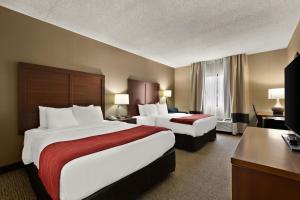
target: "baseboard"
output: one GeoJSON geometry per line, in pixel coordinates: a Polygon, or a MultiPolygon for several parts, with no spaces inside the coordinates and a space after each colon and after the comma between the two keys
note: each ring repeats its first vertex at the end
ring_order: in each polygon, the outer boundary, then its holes
{"type": "Polygon", "coordinates": [[[0,167],[0,174],[1,174],[14,170],[19,169],[24,167],[24,165],[21,161],[19,162],[3,166],[0,167]]]}

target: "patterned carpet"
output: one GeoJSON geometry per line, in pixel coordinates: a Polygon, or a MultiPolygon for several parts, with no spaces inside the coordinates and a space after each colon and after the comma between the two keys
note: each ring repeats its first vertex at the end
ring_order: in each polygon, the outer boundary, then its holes
{"type": "MultiPolygon", "coordinates": [[[[231,169],[230,158],[239,141],[240,137],[221,134],[218,134],[216,141],[209,143],[203,148],[197,152],[191,153],[180,150],[176,150],[176,171],[165,180],[149,190],[139,198],[143,200],[226,200],[231,200],[231,169]]],[[[34,192],[31,187],[28,177],[24,169],[20,169],[0,175],[0,200],[32,200],[36,199],[34,192]]]]}
{"type": "Polygon", "coordinates": [[[29,180],[26,173],[25,169],[20,169],[18,170],[17,170],[0,175],[0,199],[3,200],[34,200],[37,198],[36,197],[32,188],[31,187],[29,180]]]}

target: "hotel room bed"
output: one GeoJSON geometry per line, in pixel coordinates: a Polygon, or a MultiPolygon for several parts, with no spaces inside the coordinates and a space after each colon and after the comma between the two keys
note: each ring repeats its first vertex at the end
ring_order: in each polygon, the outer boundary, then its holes
{"type": "Polygon", "coordinates": [[[119,122],[103,121],[103,115],[101,110],[105,111],[105,79],[103,75],[56,68],[46,66],[24,63],[19,63],[18,70],[18,122],[19,134],[26,132],[24,140],[24,149],[22,157],[29,175],[30,180],[37,195],[38,199],[51,199],[48,192],[49,188],[45,182],[50,184],[55,183],[55,199],[135,199],[139,194],[167,176],[171,172],[175,170],[174,135],[171,131],[153,128],[151,133],[141,135],[137,130],[140,126],[119,122]],[[77,157],[73,154],[62,162],[58,163],[59,170],[51,170],[58,168],[51,161],[60,158],[70,150],[78,153],[78,148],[86,151],[77,157]],[[108,148],[99,149],[98,142],[104,144],[109,144],[108,148]],[[59,151],[47,157],[48,152],[56,152],[52,149],[59,151]],[[68,151],[64,151],[64,145],[68,145],[68,151]],[[97,116],[97,124],[92,120],[97,116]],[[84,145],[71,145],[77,142],[84,145]],[[104,137],[108,143],[101,142],[104,137]],[[116,146],[110,145],[112,140],[116,146]],[[53,173],[55,171],[54,176],[46,176],[53,173]],[[52,182],[52,177],[58,177],[52,182]],[[75,112],[86,113],[81,115],[75,112]],[[90,124],[84,124],[88,120],[90,124]],[[116,136],[117,140],[110,136],[116,136]],[[93,142],[95,138],[96,136],[97,142],[93,142]],[[91,153],[89,147],[93,147],[91,153]],[[43,128],[35,129],[39,126],[43,128]]]}
{"type": "MultiPolygon", "coordinates": [[[[190,151],[195,151],[199,149],[204,146],[207,142],[212,141],[216,139],[216,117],[213,116],[197,120],[193,125],[178,123],[170,122],[171,118],[178,118],[187,116],[191,116],[189,114],[181,113],[176,113],[168,114],[167,108],[163,109],[165,114],[158,113],[154,114],[147,113],[152,110],[147,109],[146,113],[140,113],[140,107],[144,105],[154,105],[159,106],[158,102],[160,101],[159,94],[160,88],[159,84],[153,82],[128,79],[128,86],[129,100],[128,111],[130,116],[136,116],[138,124],[143,124],[154,125],[163,127],[171,129],[175,133],[176,141],[175,147],[178,148],[190,151]]],[[[162,108],[157,107],[157,111],[162,108]]]]}
{"type": "Polygon", "coordinates": [[[178,118],[182,117],[191,116],[191,114],[179,113],[170,113],[165,115],[147,116],[134,116],[137,120],[137,124],[150,125],[163,127],[167,128],[171,130],[175,133],[176,141],[175,147],[190,151],[195,151],[199,149],[203,146],[208,142],[216,139],[216,132],[215,128],[216,126],[217,120],[215,116],[211,116],[206,118],[200,119],[194,122],[193,125],[185,124],[178,123],[169,121],[173,118],[178,118]]]}
{"type": "Polygon", "coordinates": [[[178,123],[169,121],[173,118],[178,118],[182,117],[191,116],[191,114],[179,113],[170,113],[165,115],[147,116],[135,116],[133,117],[137,119],[137,124],[151,125],[155,126],[159,126],[171,129],[174,132],[180,134],[191,135],[189,136],[196,137],[201,136],[213,129],[215,128],[217,120],[215,116],[212,116],[205,118],[197,120],[193,125],[185,124],[178,123]]]}
{"type": "MultiPolygon", "coordinates": [[[[91,196],[96,192],[146,167],[161,157],[173,147],[175,142],[174,134],[170,131],[161,131],[144,138],[122,145],[77,158],[67,163],[62,169],[60,179],[60,200],[77,199],[82,199],[91,196]]],[[[35,165],[30,165],[32,172],[37,171],[39,167],[40,154],[47,145],[58,142],[78,139],[132,128],[138,126],[121,122],[104,121],[96,124],[70,128],[46,130],[33,129],[25,132],[25,137],[24,148],[22,158],[25,165],[33,163],[35,165]]],[[[174,166],[170,166],[170,171],[174,170],[174,166]]]]}

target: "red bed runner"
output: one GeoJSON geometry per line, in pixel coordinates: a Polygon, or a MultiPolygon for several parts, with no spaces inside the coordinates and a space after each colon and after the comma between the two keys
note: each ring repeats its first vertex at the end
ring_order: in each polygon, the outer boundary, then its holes
{"type": "Polygon", "coordinates": [[[211,116],[213,115],[207,114],[194,114],[189,116],[177,118],[172,118],[170,121],[172,122],[186,124],[193,125],[193,124],[196,120],[206,118],[211,116]]]}
{"type": "Polygon", "coordinates": [[[100,151],[118,146],[138,140],[164,130],[169,130],[161,127],[147,126],[139,126],[134,128],[133,128],[115,132],[102,135],[93,136],[81,139],[74,140],[70,141],[59,142],[51,144],[44,148],[40,155],[39,166],[39,175],[48,193],[52,198],[54,200],[59,200],[59,187],[61,170],[65,164],[74,159],[90,154],[95,153],[100,151]]]}

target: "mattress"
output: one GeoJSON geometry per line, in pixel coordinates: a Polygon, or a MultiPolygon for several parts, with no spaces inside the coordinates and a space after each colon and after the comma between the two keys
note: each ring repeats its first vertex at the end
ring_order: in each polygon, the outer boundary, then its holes
{"type": "Polygon", "coordinates": [[[174,133],[180,134],[184,134],[189,135],[195,137],[201,136],[208,132],[216,127],[217,122],[217,118],[214,116],[212,116],[195,121],[193,125],[184,124],[172,122],[170,122],[171,117],[172,118],[176,118],[189,116],[192,114],[178,113],[170,113],[166,115],[144,116],[134,116],[137,120],[137,124],[143,125],[152,124],[152,125],[159,126],[171,129],[174,133]]]}
{"type": "MultiPolygon", "coordinates": [[[[79,199],[84,198],[105,187],[146,166],[161,156],[176,144],[174,134],[170,131],[162,131],[157,133],[136,141],[85,156],[73,160],[66,164],[61,171],[60,184],[60,200],[79,199]]],[[[138,125],[115,121],[104,121],[95,124],[62,129],[42,130],[44,129],[33,129],[25,132],[24,145],[22,156],[24,164],[34,163],[39,169],[39,157],[43,149],[48,145],[57,142],[78,139],[96,135],[104,134],[127,129],[132,128],[138,125]]]]}

